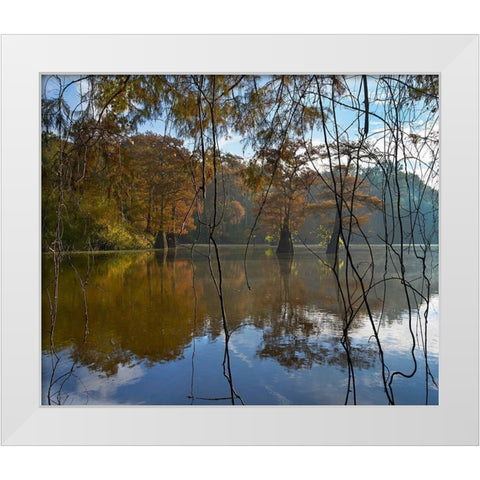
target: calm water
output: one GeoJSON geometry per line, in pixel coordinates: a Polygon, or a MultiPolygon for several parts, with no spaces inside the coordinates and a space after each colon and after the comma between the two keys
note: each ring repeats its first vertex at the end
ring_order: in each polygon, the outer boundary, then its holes
{"type": "MultiPolygon", "coordinates": [[[[374,281],[390,278],[368,291],[368,305],[371,316],[361,301],[361,287],[352,281],[347,285],[355,308],[348,335],[342,343],[344,320],[341,293],[348,291],[344,276],[346,265],[342,260],[338,269],[341,290],[320,249],[316,249],[316,256],[303,247],[297,247],[293,259],[279,259],[271,248],[257,246],[249,250],[245,272],[243,246],[221,248],[226,316],[231,335],[226,346],[219,300],[210,272],[206,247],[198,247],[192,258],[190,249],[180,247],[173,258],[154,251],[86,254],[74,254],[62,264],[59,286],[59,303],[52,350],[50,340],[50,301],[53,297],[53,267],[50,256],[43,256],[43,367],[42,404],[91,405],[123,404],[146,405],[220,405],[232,403],[230,386],[223,367],[226,350],[229,355],[233,387],[246,405],[301,405],[388,404],[384,376],[396,372],[390,388],[396,404],[438,404],[438,277],[435,267],[439,261],[437,249],[426,261],[427,270],[431,283],[429,293],[421,275],[421,263],[411,254],[406,256],[406,270],[414,288],[408,289],[410,305],[391,259],[389,272],[384,271],[384,247],[375,247],[374,281]],[[424,317],[428,297],[428,330],[424,317]],[[373,333],[372,321],[378,331],[378,343],[373,333]],[[84,291],[81,284],[88,278],[84,291]]],[[[372,273],[366,249],[358,247],[353,251],[355,266],[368,277],[372,273]]]]}

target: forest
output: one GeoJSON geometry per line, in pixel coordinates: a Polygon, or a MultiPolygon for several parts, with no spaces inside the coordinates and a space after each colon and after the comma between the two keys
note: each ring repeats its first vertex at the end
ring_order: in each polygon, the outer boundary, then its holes
{"type": "Polygon", "coordinates": [[[282,251],[292,251],[294,243],[325,245],[331,253],[345,240],[341,232],[347,231],[350,243],[438,243],[437,131],[432,119],[437,108],[438,80],[428,76],[350,79],[339,76],[280,76],[276,77],[226,76],[128,76],[45,77],[43,81],[42,130],[42,247],[45,252],[61,239],[62,249],[72,251],[158,248],[167,249],[179,243],[207,243],[213,229],[218,243],[245,244],[252,242],[276,244],[282,251]],[[221,147],[222,140],[239,136],[237,153],[221,147]],[[416,213],[399,230],[396,217],[406,219],[413,208],[416,213]],[[156,133],[143,127],[155,118],[156,133]],[[383,121],[384,129],[372,128],[383,121]]]}

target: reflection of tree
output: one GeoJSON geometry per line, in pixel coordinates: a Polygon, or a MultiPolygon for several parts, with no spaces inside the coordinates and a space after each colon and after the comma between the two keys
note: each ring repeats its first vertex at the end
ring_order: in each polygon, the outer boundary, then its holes
{"type": "Polygon", "coordinates": [[[304,326],[311,330],[312,324],[305,324],[293,329],[288,327],[284,328],[278,328],[275,332],[267,331],[263,337],[263,343],[257,351],[260,358],[274,358],[281,366],[294,370],[311,368],[315,365],[322,365],[337,366],[343,369],[347,368],[349,361],[349,355],[353,365],[357,368],[362,369],[372,368],[375,363],[377,354],[371,345],[349,347],[347,355],[347,351],[339,347],[338,338],[332,335],[320,343],[318,336],[303,333],[304,326]]]}
{"type": "MultiPolygon", "coordinates": [[[[57,346],[68,347],[74,352],[79,352],[83,364],[111,375],[116,373],[119,365],[126,365],[132,357],[152,363],[169,361],[181,358],[183,350],[191,341],[193,325],[192,268],[187,261],[157,263],[153,254],[132,255],[127,254],[98,256],[89,284],[88,301],[90,310],[88,348],[81,349],[82,330],[80,300],[74,276],[66,270],[62,276],[63,294],[60,300],[59,318],[70,320],[58,322],[55,334],[57,346]],[[133,258],[139,260],[133,264],[133,258]]],[[[196,309],[205,317],[205,306],[201,301],[196,309]]],[[[85,268],[82,258],[77,258],[78,270],[85,268]]],[[[201,293],[203,287],[197,286],[201,293]]]]}
{"type": "MultiPolygon", "coordinates": [[[[80,360],[81,354],[85,348],[89,332],[89,318],[87,297],[86,290],[90,275],[90,258],[88,258],[87,270],[83,278],[68,256],[67,261],[79,284],[80,288],[83,306],[83,337],[80,344],[71,356],[72,362],[66,371],[60,367],[61,357],[57,351],[55,342],[56,336],[55,328],[58,303],[58,291],[60,276],[60,264],[55,254],[53,257],[53,280],[45,285],[45,293],[48,298],[51,322],[49,332],[49,346],[51,367],[48,388],[46,394],[46,398],[48,405],[55,404],[59,405],[64,404],[68,396],[66,385],[75,375],[75,368],[80,360]],[[52,286],[55,293],[55,299],[53,305],[50,290],[52,286]]],[[[88,392],[86,392],[87,397],[88,399],[88,392]]]]}
{"type": "MultiPolygon", "coordinates": [[[[320,298],[324,301],[322,311],[310,312],[311,307],[310,300],[316,297],[314,293],[308,295],[306,286],[309,280],[309,276],[300,277],[292,257],[278,256],[277,260],[280,277],[280,284],[277,290],[277,301],[271,304],[272,310],[268,316],[258,319],[256,325],[263,329],[263,342],[256,351],[260,358],[273,358],[280,364],[289,369],[299,369],[310,368],[315,364],[338,365],[345,369],[348,360],[346,352],[338,347],[341,334],[342,326],[338,316],[338,298],[334,295],[327,293],[337,288],[335,280],[328,269],[322,268],[321,264],[317,264],[317,277],[320,273],[320,284],[325,294],[320,298]],[[295,277],[292,282],[292,272],[295,277]]],[[[364,349],[356,346],[354,356],[360,367],[366,368],[374,363],[371,351],[368,347],[364,349]]],[[[274,282],[278,282],[278,275],[267,275],[274,282]]]]}
{"type": "MultiPolygon", "coordinates": [[[[253,264],[249,266],[249,275],[253,278],[261,277],[263,282],[256,284],[256,295],[251,314],[255,326],[263,331],[263,342],[257,349],[257,355],[264,359],[271,358],[286,368],[294,370],[311,368],[315,364],[336,366],[349,371],[347,394],[345,403],[349,403],[349,393],[353,393],[352,401],[356,404],[355,370],[369,369],[375,367],[378,357],[378,351],[371,339],[358,337],[357,330],[364,329],[369,322],[368,313],[361,290],[355,279],[348,277],[348,290],[344,259],[337,258],[336,275],[328,265],[329,257],[317,252],[316,260],[299,261],[300,251],[295,258],[280,258],[262,262],[262,274],[258,275],[253,264]],[[341,294],[347,290],[351,295],[345,307],[341,294]],[[351,315],[347,331],[344,324],[345,311],[351,315]],[[266,303],[262,290],[271,294],[266,303]]],[[[408,306],[403,293],[403,286],[396,275],[396,266],[389,263],[386,271],[380,257],[377,263],[372,282],[374,286],[367,294],[370,313],[377,323],[380,336],[385,325],[394,325],[401,329],[408,306]],[[384,282],[385,277],[392,280],[384,282]]],[[[360,248],[356,253],[358,272],[363,275],[370,270],[369,263],[362,260],[368,258],[368,252],[361,253],[360,248]]],[[[421,290],[422,278],[415,278],[413,267],[409,284],[421,290]]],[[[438,291],[438,282],[433,281],[432,291],[438,291]]],[[[406,258],[404,263],[409,264],[410,260],[406,258]]]]}
{"type": "MultiPolygon", "coordinates": [[[[208,263],[200,247],[196,247],[192,263],[190,253],[180,248],[174,257],[161,252],[93,254],[90,267],[86,255],[71,255],[71,266],[65,261],[61,273],[61,291],[54,339],[55,349],[63,359],[67,356],[72,365],[82,365],[108,376],[115,376],[121,367],[141,362],[146,366],[170,362],[181,359],[196,337],[209,337],[213,342],[222,337],[222,319],[218,309],[218,299],[211,281],[208,263]],[[85,337],[84,299],[88,299],[88,336],[85,337]],[[195,273],[195,293],[192,279],[195,273]],[[83,291],[79,279],[84,281],[83,291]]],[[[349,288],[352,293],[351,304],[357,310],[344,339],[344,311],[338,283],[345,289],[344,263],[338,261],[337,278],[326,263],[328,259],[323,252],[313,259],[309,252],[299,247],[294,258],[266,254],[264,249],[257,249],[249,262],[249,275],[252,281],[252,291],[246,287],[241,247],[231,247],[221,251],[225,290],[225,300],[231,335],[241,334],[241,327],[248,324],[262,331],[262,341],[255,349],[259,359],[271,359],[290,371],[312,368],[316,365],[335,366],[352,372],[353,389],[353,369],[367,369],[376,367],[378,354],[375,344],[357,332],[368,331],[368,315],[353,282],[349,288]]],[[[402,300],[402,283],[394,279],[397,271],[390,267],[386,275],[393,280],[380,283],[369,292],[369,305],[381,338],[386,325],[401,328],[407,305],[402,300]],[[384,299],[383,285],[389,288],[384,299]]],[[[46,355],[49,351],[49,303],[45,295],[43,346],[46,355]]],[[[43,271],[44,284],[48,285],[54,273],[53,265],[46,260],[43,271]]],[[[384,271],[380,262],[374,276],[374,285],[384,279],[384,271]]],[[[438,282],[432,282],[431,293],[438,292],[438,282]]],[[[421,286],[421,281],[411,277],[411,285],[421,286]]],[[[359,265],[360,270],[367,271],[367,265],[359,265]]],[[[58,369],[58,377],[66,372],[58,369]]]]}
{"type": "Polygon", "coordinates": [[[337,343],[333,347],[327,360],[327,365],[336,365],[346,369],[350,361],[357,369],[367,369],[372,368],[375,363],[378,354],[371,344],[362,345],[362,346],[348,344],[348,348],[340,348],[337,343]]]}
{"type": "Polygon", "coordinates": [[[266,332],[264,335],[264,343],[261,349],[256,353],[262,358],[274,358],[281,365],[289,369],[311,368],[315,364],[323,364],[331,353],[331,349],[310,341],[308,337],[297,337],[294,333],[288,334],[286,328],[284,333],[279,335],[278,332],[266,332]]]}

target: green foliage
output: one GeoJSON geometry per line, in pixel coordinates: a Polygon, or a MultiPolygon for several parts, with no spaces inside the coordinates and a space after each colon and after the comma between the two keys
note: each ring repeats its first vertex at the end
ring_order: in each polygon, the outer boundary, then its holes
{"type": "Polygon", "coordinates": [[[277,243],[278,241],[278,235],[273,235],[267,234],[265,237],[265,242],[272,245],[277,243]]]}

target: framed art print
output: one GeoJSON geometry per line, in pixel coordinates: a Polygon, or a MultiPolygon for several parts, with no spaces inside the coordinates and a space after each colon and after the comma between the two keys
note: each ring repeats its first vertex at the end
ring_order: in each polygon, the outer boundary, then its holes
{"type": "Polygon", "coordinates": [[[2,442],[6,444],[264,444],[283,445],[478,444],[478,38],[474,36],[314,36],[304,35],[93,36],[5,36],[2,40],[2,236],[2,442]]]}

